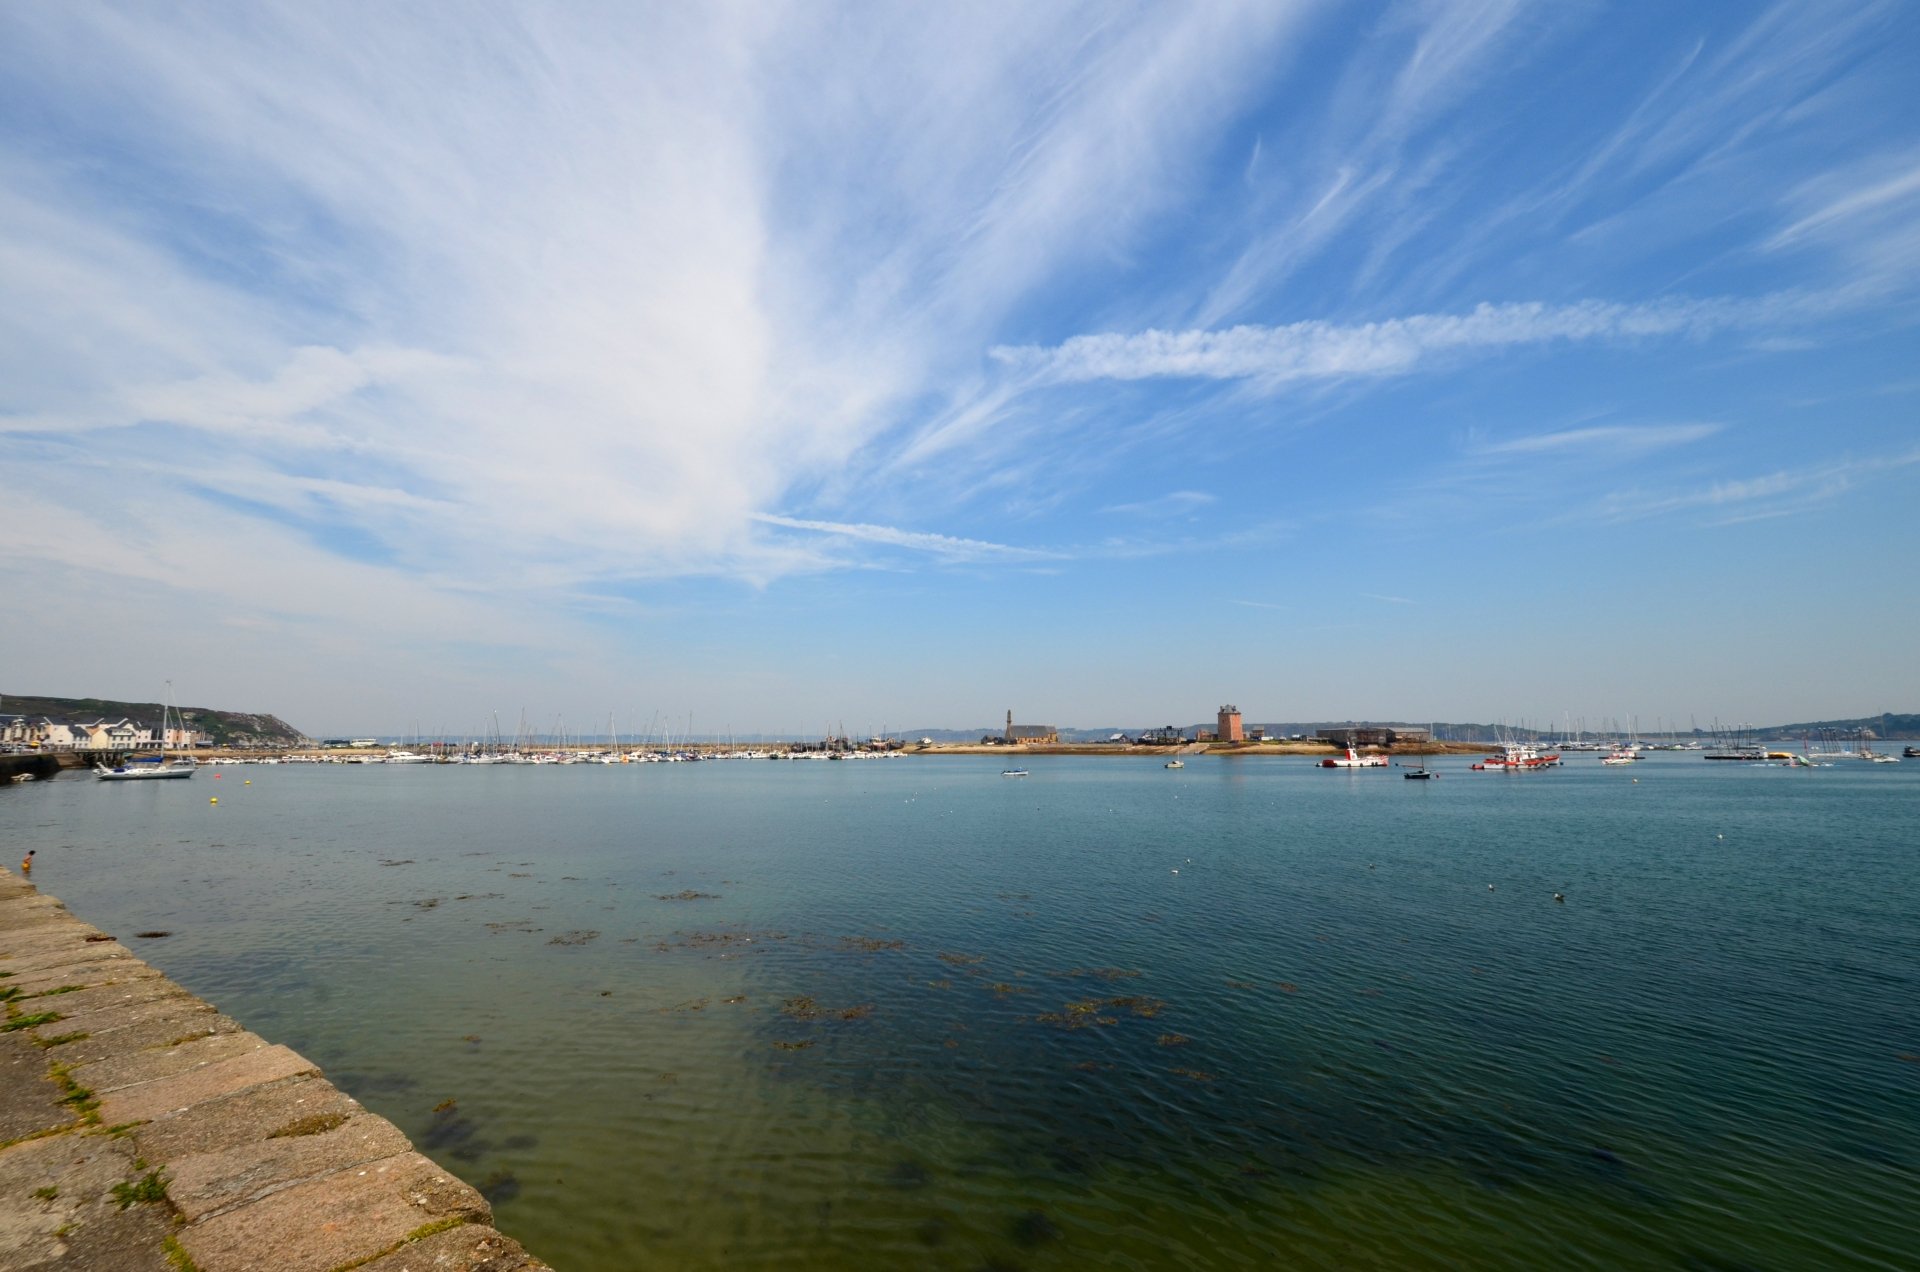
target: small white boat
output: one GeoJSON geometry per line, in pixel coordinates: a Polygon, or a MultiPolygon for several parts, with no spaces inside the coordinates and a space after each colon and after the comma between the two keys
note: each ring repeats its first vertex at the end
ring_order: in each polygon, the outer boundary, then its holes
{"type": "Polygon", "coordinates": [[[1184,769],[1184,762],[1176,758],[1166,762],[1164,766],[1167,769],[1184,769]]]}
{"type": "Polygon", "coordinates": [[[1353,747],[1349,746],[1344,758],[1327,758],[1319,762],[1319,768],[1385,768],[1390,765],[1386,755],[1359,755],[1353,747]]]}
{"type": "Polygon", "coordinates": [[[164,764],[156,760],[148,763],[131,763],[110,767],[102,763],[95,766],[95,772],[98,779],[113,781],[170,779],[189,779],[193,777],[196,766],[192,760],[179,760],[164,764]]]}
{"type": "Polygon", "coordinates": [[[1004,777],[1013,778],[1023,778],[1030,775],[1029,770],[1025,769],[1006,769],[1000,774],[1004,777]]]}

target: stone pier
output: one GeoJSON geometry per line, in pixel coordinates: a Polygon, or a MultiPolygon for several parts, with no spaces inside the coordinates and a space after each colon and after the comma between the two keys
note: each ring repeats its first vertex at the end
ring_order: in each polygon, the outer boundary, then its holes
{"type": "Polygon", "coordinates": [[[0,1203],[0,1268],[100,1272],[530,1272],[547,1267],[491,1227],[491,1208],[476,1191],[420,1154],[397,1128],[331,1085],[307,1059],[244,1030],[11,871],[0,869],[0,1203]]]}

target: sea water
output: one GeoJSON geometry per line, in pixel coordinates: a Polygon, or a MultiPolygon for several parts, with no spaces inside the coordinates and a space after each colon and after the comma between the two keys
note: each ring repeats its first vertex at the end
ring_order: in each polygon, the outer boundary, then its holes
{"type": "Polygon", "coordinates": [[[292,1046],[494,1201],[499,1227],[566,1272],[732,1268],[1801,1267],[1920,1265],[1920,764],[1788,770],[1659,755],[1620,769],[1577,755],[1549,773],[1482,774],[1445,759],[1437,782],[1270,757],[1191,757],[1179,772],[1146,758],[1026,758],[1031,777],[1003,778],[995,758],[547,767],[293,766],[204,769],[191,783],[108,784],[77,776],[0,792],[0,835],[13,853],[39,849],[34,881],[256,1032],[292,1046]]]}

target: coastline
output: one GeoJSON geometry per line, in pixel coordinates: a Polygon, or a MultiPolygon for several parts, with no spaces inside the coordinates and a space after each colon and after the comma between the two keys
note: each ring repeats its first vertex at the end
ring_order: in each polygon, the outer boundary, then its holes
{"type": "Polygon", "coordinates": [[[453,1272],[538,1272],[547,1266],[493,1228],[491,1207],[479,1193],[416,1151],[399,1129],[336,1088],[304,1057],[246,1031],[11,870],[0,869],[0,1073],[0,1252],[12,1266],[219,1271],[325,1272],[345,1267],[381,1272],[427,1267],[453,1272]]]}

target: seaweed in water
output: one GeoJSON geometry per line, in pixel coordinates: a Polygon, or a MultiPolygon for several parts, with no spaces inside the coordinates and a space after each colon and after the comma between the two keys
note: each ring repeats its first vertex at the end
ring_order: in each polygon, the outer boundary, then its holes
{"type": "Polygon", "coordinates": [[[477,1160],[490,1150],[491,1144],[476,1137],[480,1127],[473,1119],[458,1112],[455,1101],[447,1100],[435,1108],[433,1117],[420,1139],[420,1146],[425,1149],[442,1151],[455,1158],[468,1161],[477,1160]]]}
{"type": "Polygon", "coordinates": [[[905,941],[896,939],[886,940],[868,937],[848,936],[840,938],[840,944],[842,948],[864,952],[873,952],[904,949],[905,941]]]}
{"type": "Polygon", "coordinates": [[[704,899],[721,899],[718,894],[705,893],[689,889],[673,894],[656,894],[655,899],[666,901],[690,901],[704,899]]]}
{"type": "Polygon", "coordinates": [[[1162,1047],[1175,1047],[1187,1045],[1192,1041],[1189,1037],[1176,1033],[1162,1033],[1157,1040],[1157,1044],[1162,1047]]]}
{"type": "Polygon", "coordinates": [[[1036,1209],[1024,1212],[1015,1218],[1010,1227],[1011,1234],[1016,1243],[1025,1248],[1032,1248],[1059,1238],[1061,1234],[1056,1224],[1042,1211],[1036,1209]]]}
{"type": "Polygon", "coordinates": [[[773,1045],[778,1049],[788,1051],[796,1051],[806,1049],[816,1045],[816,1040],[808,1039],[797,1041],[775,1041],[773,1045]]]}
{"type": "Polygon", "coordinates": [[[1114,967],[1085,968],[1076,967],[1067,971],[1051,973],[1056,977],[1067,979],[1091,978],[1109,982],[1118,980],[1139,978],[1142,974],[1140,970],[1114,967]]]}
{"type": "Polygon", "coordinates": [[[171,931],[163,930],[149,930],[135,933],[136,938],[145,939],[159,939],[168,937],[172,935],[171,931]]]}
{"type": "Polygon", "coordinates": [[[596,930],[574,930],[550,938],[548,945],[576,946],[584,945],[597,938],[601,933],[596,930]]]}
{"type": "Polygon", "coordinates": [[[709,1000],[704,997],[681,1002],[669,1007],[658,1009],[660,1014],[667,1014],[677,1012],[690,1012],[703,1010],[708,1004],[709,1000]]]}
{"type": "Polygon", "coordinates": [[[887,1183],[893,1188],[905,1190],[914,1190],[928,1186],[932,1181],[931,1173],[925,1165],[915,1159],[908,1158],[895,1161],[889,1169],[887,1175],[887,1183]]]}
{"type": "Polygon", "coordinates": [[[478,1191],[491,1205],[499,1205],[515,1199],[521,1193],[521,1184],[512,1170],[502,1168],[492,1171],[476,1185],[478,1191]]]}

